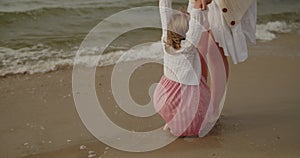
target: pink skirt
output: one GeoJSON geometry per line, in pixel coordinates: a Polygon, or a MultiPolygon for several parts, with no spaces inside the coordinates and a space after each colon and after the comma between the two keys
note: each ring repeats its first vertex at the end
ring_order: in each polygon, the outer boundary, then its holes
{"type": "Polygon", "coordinates": [[[171,133],[176,136],[197,136],[209,105],[210,99],[210,90],[207,84],[205,77],[202,77],[201,80],[200,85],[185,85],[174,81],[169,79],[163,75],[160,81],[155,90],[154,95],[154,107],[161,117],[165,120],[166,124],[164,128],[165,129],[169,128],[171,133]]]}

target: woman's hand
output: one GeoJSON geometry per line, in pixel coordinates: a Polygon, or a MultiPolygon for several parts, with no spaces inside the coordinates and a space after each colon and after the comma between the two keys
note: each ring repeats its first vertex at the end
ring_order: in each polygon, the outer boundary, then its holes
{"type": "Polygon", "coordinates": [[[207,5],[211,3],[213,1],[211,0],[195,0],[195,3],[194,8],[198,9],[201,8],[202,10],[206,10],[207,9],[207,5]]]}

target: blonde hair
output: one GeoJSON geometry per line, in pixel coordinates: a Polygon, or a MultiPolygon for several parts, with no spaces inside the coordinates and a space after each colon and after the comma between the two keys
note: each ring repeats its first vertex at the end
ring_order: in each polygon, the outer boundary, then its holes
{"type": "Polygon", "coordinates": [[[167,37],[167,41],[165,41],[166,44],[172,47],[177,50],[181,48],[181,40],[185,40],[185,36],[187,31],[188,31],[189,25],[189,14],[185,12],[181,11],[180,13],[174,13],[171,15],[170,20],[168,23],[167,37]]]}

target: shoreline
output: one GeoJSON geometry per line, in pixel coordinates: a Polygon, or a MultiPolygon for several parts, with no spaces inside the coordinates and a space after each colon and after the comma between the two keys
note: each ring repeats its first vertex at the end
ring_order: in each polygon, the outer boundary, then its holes
{"type": "MultiPolygon", "coordinates": [[[[288,33],[280,33],[276,34],[277,37],[271,41],[267,40],[265,41],[261,40],[257,40],[257,44],[249,47],[250,50],[248,54],[252,58],[263,56],[279,56],[285,58],[295,58],[300,57],[300,54],[298,50],[298,44],[297,42],[300,36],[300,34],[296,32],[292,32],[288,33]],[[284,52],[287,50],[292,50],[292,52],[284,52]],[[268,47],[273,47],[277,49],[271,49],[268,47]],[[266,50],[265,46],[267,46],[268,52],[266,50]]],[[[73,59],[66,59],[70,61],[61,63],[56,63],[59,65],[50,65],[50,68],[43,69],[39,69],[39,66],[45,67],[42,65],[33,65],[34,68],[30,67],[19,70],[6,70],[9,68],[5,68],[1,71],[0,78],[4,78],[8,76],[22,75],[26,75],[41,74],[46,73],[68,69],[72,69],[73,65],[73,59]]],[[[112,66],[117,58],[113,58],[108,60],[110,62],[102,61],[104,65],[98,67],[112,66]]],[[[131,48],[120,50],[121,52],[123,51],[127,53],[133,48],[137,46],[141,47],[140,43],[134,43],[131,48]]],[[[158,42],[151,38],[150,43],[154,44],[158,42]]],[[[103,55],[103,59],[107,60],[105,56],[110,54],[108,53],[103,55]]],[[[162,60],[160,56],[154,60],[162,60]]],[[[119,51],[114,51],[110,53],[119,53],[119,51]]],[[[148,47],[152,49],[157,47],[148,47]]],[[[143,60],[142,58],[137,60],[143,60]]],[[[114,42],[119,43],[120,41],[114,42]]],[[[142,41],[145,42],[145,39],[142,41]]],[[[135,62],[136,60],[131,61],[135,62]]],[[[158,54],[153,54],[156,55],[158,54]]]]}

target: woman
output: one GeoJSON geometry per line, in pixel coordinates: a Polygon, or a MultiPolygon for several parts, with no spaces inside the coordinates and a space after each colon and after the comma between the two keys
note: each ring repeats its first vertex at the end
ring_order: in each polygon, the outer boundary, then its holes
{"type": "Polygon", "coordinates": [[[256,30],[257,8],[257,0],[212,0],[214,1],[206,0],[189,0],[189,9],[196,3],[200,3],[202,10],[208,9],[209,33],[207,36],[203,35],[198,47],[199,50],[203,55],[206,62],[209,66],[211,99],[199,132],[199,136],[202,137],[206,135],[213,127],[220,115],[224,104],[226,94],[228,73],[229,72],[228,67],[227,56],[230,56],[233,63],[236,64],[243,62],[248,58],[248,52],[247,45],[256,43],[256,38],[255,34],[256,30]]]}

